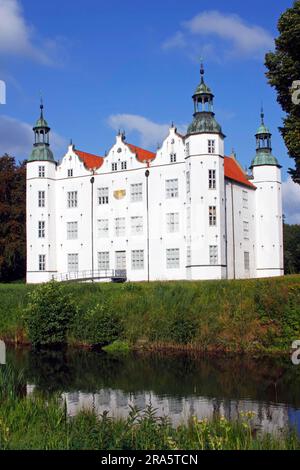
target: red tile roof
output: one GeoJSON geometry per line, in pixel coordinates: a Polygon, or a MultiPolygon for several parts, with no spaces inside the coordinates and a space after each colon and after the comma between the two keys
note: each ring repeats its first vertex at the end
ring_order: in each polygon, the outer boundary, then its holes
{"type": "Polygon", "coordinates": [[[257,189],[256,188],[247,178],[247,177],[241,168],[236,160],[232,157],[225,157],[224,160],[224,169],[225,177],[241,184],[249,187],[253,189],[257,189]]]}
{"type": "Polygon", "coordinates": [[[84,164],[87,168],[91,170],[94,169],[98,169],[102,166],[104,162],[104,158],[96,155],[80,151],[76,149],[75,152],[82,161],[83,159],[84,164]]]}
{"type": "Polygon", "coordinates": [[[126,144],[132,152],[136,154],[137,158],[141,163],[148,162],[149,162],[155,159],[156,158],[156,154],[154,153],[141,148],[133,145],[131,144],[126,144]]]}

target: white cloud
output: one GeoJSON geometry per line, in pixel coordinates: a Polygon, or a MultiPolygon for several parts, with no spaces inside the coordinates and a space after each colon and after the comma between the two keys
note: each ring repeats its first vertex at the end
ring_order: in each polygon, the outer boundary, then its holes
{"type": "Polygon", "coordinates": [[[182,24],[182,31],[178,31],[174,36],[166,40],[162,47],[165,50],[177,47],[185,50],[187,54],[193,57],[197,55],[198,62],[201,54],[205,55],[206,51],[214,51],[213,57],[218,61],[221,55],[225,58],[233,57],[250,58],[261,58],[268,51],[274,47],[274,41],[272,36],[268,31],[257,25],[249,25],[241,18],[237,15],[233,14],[226,14],[213,10],[210,11],[204,11],[182,24]],[[221,39],[221,44],[216,45],[210,41],[221,39]]]}
{"type": "MultiPolygon", "coordinates": [[[[0,118],[0,157],[5,153],[9,154],[21,160],[28,158],[29,155],[32,149],[34,138],[32,126],[27,123],[18,120],[10,117],[1,115],[0,118]]],[[[51,148],[53,151],[57,161],[67,149],[67,141],[55,132],[51,132],[50,139],[51,148]]]]}
{"type": "Polygon", "coordinates": [[[283,194],[283,208],[287,223],[292,224],[300,224],[300,185],[294,183],[290,177],[282,184],[283,194]]]}
{"type": "Polygon", "coordinates": [[[19,0],[0,0],[0,54],[3,55],[13,56],[15,55],[28,57],[36,61],[45,65],[53,65],[57,62],[52,57],[57,53],[56,49],[55,40],[47,41],[44,42],[42,47],[39,47],[34,44],[35,33],[34,28],[27,23],[24,17],[22,8],[19,0]]]}
{"type": "MultiPolygon", "coordinates": [[[[108,119],[108,124],[115,130],[124,129],[126,133],[137,132],[139,135],[140,140],[140,144],[144,147],[149,148],[155,147],[165,139],[168,134],[170,124],[159,124],[152,121],[142,116],[129,114],[118,114],[116,115],[111,115],[108,119]]],[[[179,131],[185,133],[186,127],[184,126],[180,126],[179,131]]]]}

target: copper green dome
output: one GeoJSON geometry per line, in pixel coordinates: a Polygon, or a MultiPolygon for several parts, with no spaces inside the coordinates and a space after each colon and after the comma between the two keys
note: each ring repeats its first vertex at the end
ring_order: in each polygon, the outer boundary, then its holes
{"type": "Polygon", "coordinates": [[[48,161],[55,162],[54,157],[52,152],[48,145],[42,145],[34,147],[28,160],[29,161],[48,161]]]}
{"type": "Polygon", "coordinates": [[[255,166],[276,166],[280,167],[280,165],[276,157],[273,156],[270,152],[261,150],[256,155],[252,161],[250,169],[251,168],[255,166]]]}
{"type": "Polygon", "coordinates": [[[194,115],[194,119],[188,128],[187,133],[188,135],[192,134],[205,133],[214,133],[223,134],[221,126],[219,125],[214,116],[214,113],[208,112],[199,112],[194,115]]]}
{"type": "Polygon", "coordinates": [[[49,128],[47,121],[45,120],[43,116],[41,116],[37,121],[35,127],[36,128],[49,128]]]}
{"type": "Polygon", "coordinates": [[[261,124],[261,125],[258,129],[256,133],[256,135],[269,134],[271,134],[268,128],[263,124],[261,124]]]}

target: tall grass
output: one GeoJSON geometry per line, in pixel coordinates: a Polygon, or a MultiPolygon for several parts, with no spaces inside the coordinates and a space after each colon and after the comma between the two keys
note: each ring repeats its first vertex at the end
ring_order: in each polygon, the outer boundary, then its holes
{"type": "MultiPolygon", "coordinates": [[[[117,285],[111,284],[64,284],[64,291],[71,295],[78,308],[78,313],[74,316],[68,335],[68,343],[92,345],[98,336],[96,331],[100,328],[99,305],[116,315],[123,322],[118,340],[127,342],[136,347],[140,345],[148,347],[177,347],[205,351],[217,351],[265,353],[276,351],[289,351],[292,341],[300,338],[300,276],[289,276],[280,278],[236,281],[162,282],[117,285]]],[[[36,287],[20,285],[0,286],[0,336],[13,340],[26,340],[26,331],[23,320],[23,312],[28,300],[26,294],[36,287]]]]}

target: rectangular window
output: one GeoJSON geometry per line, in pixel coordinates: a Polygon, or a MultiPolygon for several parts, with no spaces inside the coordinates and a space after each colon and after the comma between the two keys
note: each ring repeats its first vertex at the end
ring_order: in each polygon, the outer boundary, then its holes
{"type": "Polygon", "coordinates": [[[99,219],[98,222],[98,238],[108,238],[109,236],[109,219],[99,219]]]}
{"type": "Polygon", "coordinates": [[[248,252],[244,252],[244,265],[245,271],[249,271],[250,269],[250,253],[248,252]]]}
{"type": "Polygon", "coordinates": [[[114,172],[118,170],[118,164],[116,163],[112,163],[112,171],[114,172]]]}
{"type": "Polygon", "coordinates": [[[68,172],[68,177],[73,177],[73,169],[69,169],[68,172]]]}
{"type": "Polygon", "coordinates": [[[139,270],[144,269],[144,250],[133,250],[132,253],[132,269],[135,270],[139,270]]]}
{"type": "Polygon", "coordinates": [[[78,195],[77,191],[72,191],[67,193],[67,207],[70,208],[77,208],[78,206],[78,195]]]}
{"type": "Polygon", "coordinates": [[[178,183],[178,179],[173,179],[169,180],[166,180],[166,197],[167,199],[176,198],[179,196],[178,183]]]}
{"type": "Polygon", "coordinates": [[[39,255],[39,271],[46,271],[46,255],[39,255]]]}
{"type": "Polygon", "coordinates": [[[105,271],[110,269],[110,256],[109,252],[99,252],[98,255],[98,270],[100,271],[105,270],[105,271]]]}
{"type": "Polygon", "coordinates": [[[139,184],[132,184],[131,187],[131,202],[135,202],[142,201],[143,199],[143,184],[141,183],[139,184]]]}
{"type": "Polygon", "coordinates": [[[177,159],[177,157],[176,153],[171,153],[170,156],[170,162],[172,163],[176,163],[177,159]]]}
{"type": "Polygon", "coordinates": [[[172,233],[179,232],[179,213],[168,213],[166,217],[167,219],[167,231],[168,233],[172,233]]]}
{"type": "Polygon", "coordinates": [[[38,194],[38,207],[40,208],[44,208],[45,206],[45,191],[39,191],[38,194]]]}
{"type": "Polygon", "coordinates": [[[186,145],[185,151],[186,149],[186,156],[187,158],[190,154],[190,145],[188,142],[186,145]]]}
{"type": "Polygon", "coordinates": [[[118,237],[125,236],[125,218],[116,218],[115,221],[115,235],[118,237]]]}
{"type": "Polygon", "coordinates": [[[215,140],[208,140],[208,153],[210,154],[214,154],[215,152],[215,140]]]}
{"type": "Polygon", "coordinates": [[[45,178],[45,166],[39,166],[38,168],[38,172],[39,178],[45,178]]]}
{"type": "Polygon", "coordinates": [[[180,253],[179,249],[167,249],[166,253],[167,263],[167,269],[178,269],[180,266],[180,253]]]}
{"type": "Polygon", "coordinates": [[[45,221],[39,221],[38,224],[38,238],[45,238],[45,221]]]}
{"type": "Polygon", "coordinates": [[[73,240],[78,239],[78,222],[68,222],[67,225],[67,239],[69,240],[73,240]]]}
{"type": "Polygon", "coordinates": [[[109,188],[98,188],[98,204],[100,205],[104,205],[109,203],[109,188]]]}
{"type": "Polygon", "coordinates": [[[187,171],[186,174],[186,184],[187,194],[189,194],[191,190],[191,184],[190,175],[190,171],[187,171]]]}
{"type": "Polygon", "coordinates": [[[215,226],[217,225],[217,221],[216,206],[209,206],[209,226],[215,226]]]}
{"type": "Polygon", "coordinates": [[[135,217],[131,217],[131,231],[132,235],[139,235],[143,234],[143,217],[141,216],[137,216],[135,217]]]}
{"type": "Polygon", "coordinates": [[[249,223],[248,221],[244,221],[243,224],[243,231],[244,239],[248,240],[249,238],[249,223]]]}
{"type": "Polygon", "coordinates": [[[216,189],[216,170],[209,170],[209,189],[216,189]]]}
{"type": "Polygon", "coordinates": [[[189,245],[187,248],[187,266],[191,266],[192,263],[190,262],[192,261],[191,258],[191,248],[189,245]]]}
{"type": "Polygon", "coordinates": [[[126,170],[127,168],[127,162],[122,162],[121,164],[121,168],[122,170],[126,170]]]}
{"type": "Polygon", "coordinates": [[[212,245],[214,246],[210,246],[209,249],[210,265],[217,265],[218,263],[218,246],[212,245]]]}
{"type": "Polygon", "coordinates": [[[249,207],[249,203],[248,192],[243,190],[243,207],[244,209],[248,209],[249,207]]]}
{"type": "Polygon", "coordinates": [[[79,255],[77,254],[68,254],[68,271],[69,273],[74,272],[78,272],[79,268],[79,255]]]}

